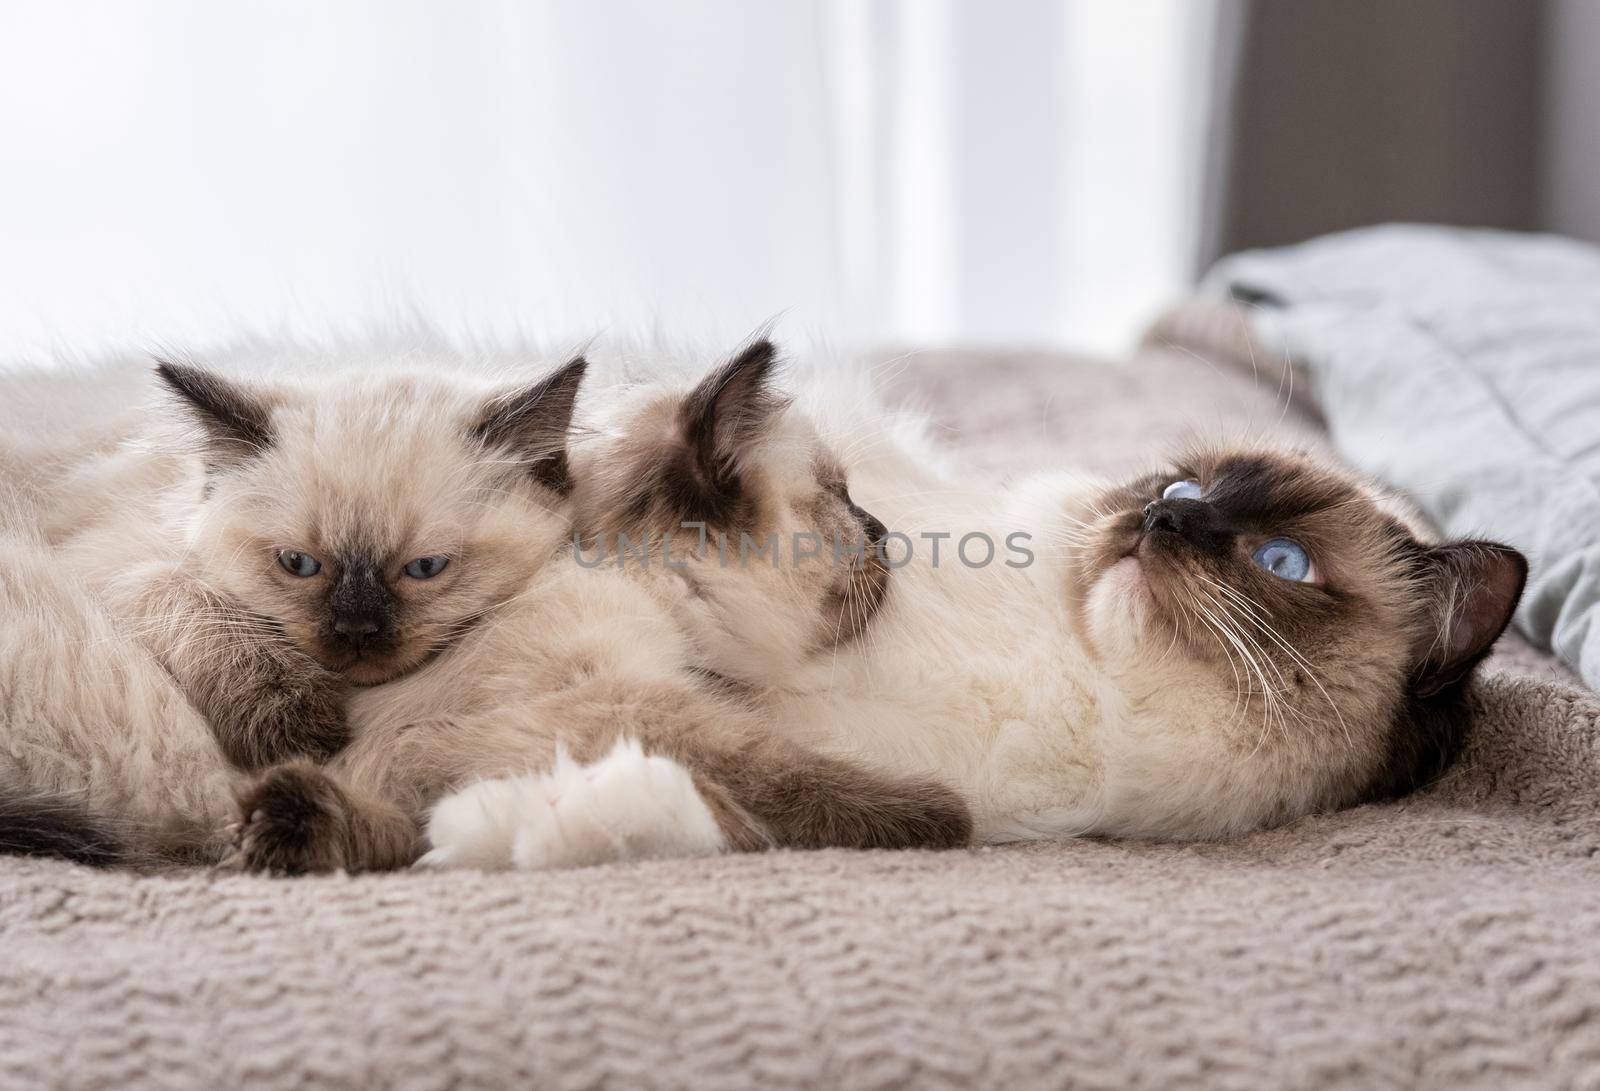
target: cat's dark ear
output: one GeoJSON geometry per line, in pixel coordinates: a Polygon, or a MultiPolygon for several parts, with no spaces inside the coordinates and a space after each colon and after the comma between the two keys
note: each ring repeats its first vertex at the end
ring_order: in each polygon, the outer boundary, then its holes
{"type": "Polygon", "coordinates": [[[221,462],[237,461],[256,455],[270,446],[273,438],[271,417],[272,403],[269,397],[243,384],[223,377],[207,369],[158,359],[156,375],[202,431],[213,458],[221,462]]]}
{"type": "Polygon", "coordinates": [[[1430,608],[1434,619],[1413,673],[1412,690],[1417,697],[1430,697],[1462,680],[1486,655],[1511,620],[1526,581],[1528,566],[1525,557],[1513,548],[1488,541],[1464,541],[1428,548],[1426,558],[1430,608]]]}
{"type": "Polygon", "coordinates": [[[571,486],[567,446],[578,393],[588,365],[584,356],[577,356],[532,386],[505,392],[491,398],[483,407],[472,429],[472,435],[487,447],[510,452],[525,463],[530,474],[541,483],[564,494],[571,486]]]}
{"type": "Polygon", "coordinates": [[[700,480],[713,487],[722,487],[737,476],[738,467],[748,449],[764,435],[768,427],[787,405],[787,399],[773,389],[779,362],[775,345],[764,338],[745,347],[703,379],[686,398],[680,411],[680,427],[694,459],[700,480]]]}

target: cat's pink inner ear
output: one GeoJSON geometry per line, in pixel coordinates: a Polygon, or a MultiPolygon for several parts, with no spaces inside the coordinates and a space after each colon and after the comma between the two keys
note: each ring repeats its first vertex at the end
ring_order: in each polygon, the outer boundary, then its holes
{"type": "Polygon", "coordinates": [[[1527,562],[1521,553],[1507,546],[1485,541],[1464,541],[1437,547],[1430,552],[1430,563],[1436,566],[1434,585],[1437,598],[1435,613],[1439,629],[1424,651],[1413,688],[1418,696],[1429,697],[1463,679],[1490,649],[1512,619],[1527,577],[1527,562]]]}

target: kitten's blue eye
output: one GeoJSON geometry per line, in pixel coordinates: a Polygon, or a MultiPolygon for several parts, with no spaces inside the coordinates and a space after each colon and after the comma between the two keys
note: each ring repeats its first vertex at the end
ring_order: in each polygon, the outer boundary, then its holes
{"type": "Polygon", "coordinates": [[[278,558],[280,565],[292,575],[303,578],[314,576],[320,571],[321,565],[317,559],[302,552],[291,550],[284,550],[279,553],[278,558]]]}
{"type": "Polygon", "coordinates": [[[1161,495],[1163,499],[1200,499],[1202,494],[1201,486],[1197,481],[1190,479],[1173,482],[1165,487],[1161,495]]]}
{"type": "Polygon", "coordinates": [[[406,564],[403,569],[405,575],[411,578],[421,580],[430,579],[442,572],[449,564],[449,558],[444,556],[426,556],[414,560],[406,564]]]}
{"type": "Polygon", "coordinates": [[[1313,566],[1305,550],[1295,542],[1281,538],[1268,541],[1257,547],[1252,556],[1256,565],[1271,574],[1285,580],[1303,582],[1313,578],[1313,566]]]}

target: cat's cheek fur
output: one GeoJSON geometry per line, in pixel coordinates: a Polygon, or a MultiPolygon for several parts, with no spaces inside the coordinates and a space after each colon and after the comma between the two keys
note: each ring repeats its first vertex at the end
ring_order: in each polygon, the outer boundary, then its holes
{"type": "Polygon", "coordinates": [[[426,829],[431,848],[419,866],[533,870],[579,867],[612,862],[716,855],[730,848],[728,840],[687,769],[671,758],[647,754],[637,742],[622,740],[599,761],[582,765],[562,755],[551,772],[542,775],[489,779],[451,794],[433,808],[426,829]]]}

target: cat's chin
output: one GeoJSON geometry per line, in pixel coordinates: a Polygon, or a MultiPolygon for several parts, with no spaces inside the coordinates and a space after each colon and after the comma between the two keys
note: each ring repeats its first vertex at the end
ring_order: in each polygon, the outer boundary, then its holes
{"type": "Polygon", "coordinates": [[[1118,558],[1105,565],[1093,579],[1083,610],[1083,633],[1099,655],[1122,659],[1137,655],[1139,649],[1151,639],[1149,614],[1154,606],[1146,576],[1137,558],[1130,554],[1118,558]]]}
{"type": "Polygon", "coordinates": [[[394,665],[358,664],[344,669],[338,672],[353,685],[365,687],[379,685],[396,679],[414,670],[415,664],[394,665]]]}
{"type": "Polygon", "coordinates": [[[1125,594],[1144,594],[1148,592],[1145,575],[1137,554],[1131,553],[1110,564],[1102,577],[1109,587],[1125,594]]]}
{"type": "Polygon", "coordinates": [[[335,660],[319,657],[323,664],[353,685],[364,687],[375,686],[395,680],[418,669],[432,657],[431,653],[419,654],[393,654],[379,657],[335,660]]]}
{"type": "Polygon", "coordinates": [[[1197,628],[1190,609],[1182,605],[1181,573],[1173,571],[1163,556],[1146,542],[1136,540],[1130,544],[1120,542],[1094,583],[1087,600],[1085,614],[1090,642],[1101,653],[1132,662],[1153,655],[1165,659],[1176,649],[1187,659],[1203,663],[1217,659],[1217,649],[1208,642],[1209,631],[1197,628]]]}

